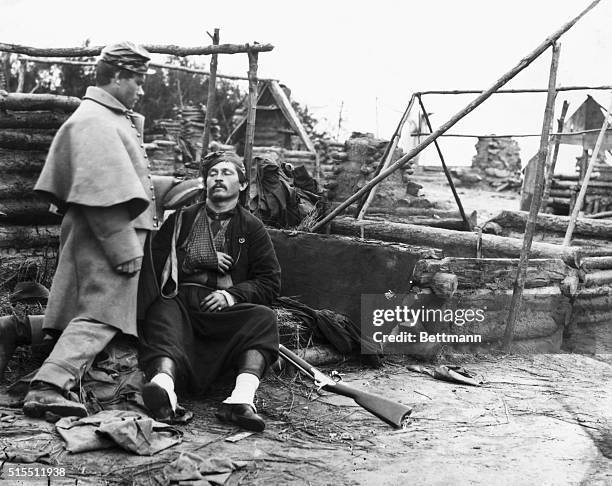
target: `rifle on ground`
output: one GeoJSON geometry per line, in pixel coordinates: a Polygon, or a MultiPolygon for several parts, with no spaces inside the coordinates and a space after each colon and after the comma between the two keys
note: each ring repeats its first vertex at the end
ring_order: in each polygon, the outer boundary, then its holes
{"type": "Polygon", "coordinates": [[[282,345],[279,345],[279,353],[284,359],[313,380],[316,386],[329,392],[344,396],[351,398],[359,405],[390,425],[397,428],[402,428],[412,411],[411,407],[387,399],[373,394],[362,391],[340,382],[336,381],[313,366],[282,345]]]}

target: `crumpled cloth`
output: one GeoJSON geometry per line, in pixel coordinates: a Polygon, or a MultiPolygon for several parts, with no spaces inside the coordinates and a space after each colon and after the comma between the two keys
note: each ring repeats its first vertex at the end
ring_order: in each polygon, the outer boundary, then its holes
{"type": "Polygon", "coordinates": [[[233,471],[246,467],[248,463],[244,461],[235,461],[229,458],[214,456],[206,459],[193,453],[187,452],[182,452],[176,460],[166,465],[163,471],[168,481],[191,481],[187,484],[194,485],[203,485],[214,484],[223,485],[229,478],[233,471]]]}
{"type": "Polygon", "coordinates": [[[69,452],[76,453],[103,449],[118,446],[134,454],[149,456],[182,442],[182,433],[169,425],[156,421],[149,417],[132,411],[106,410],[84,418],[70,417],[64,417],[56,423],[56,429],[66,443],[66,448],[69,452]]]}
{"type": "Polygon", "coordinates": [[[51,464],[50,451],[37,451],[25,449],[21,449],[13,446],[5,446],[0,454],[0,459],[2,462],[17,463],[33,463],[37,462],[47,464],[51,464]]]}
{"type": "Polygon", "coordinates": [[[407,365],[408,370],[429,375],[435,379],[456,383],[474,386],[481,386],[483,381],[477,381],[469,371],[459,366],[450,366],[442,365],[436,366],[433,370],[427,367],[419,365],[407,365]]]}

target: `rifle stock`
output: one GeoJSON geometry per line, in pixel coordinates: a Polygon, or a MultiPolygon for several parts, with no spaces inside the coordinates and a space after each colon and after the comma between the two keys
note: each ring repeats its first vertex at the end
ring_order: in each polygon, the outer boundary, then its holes
{"type": "Polygon", "coordinates": [[[353,399],[357,404],[388,424],[397,428],[401,428],[403,423],[412,411],[411,407],[352,387],[342,382],[335,382],[329,377],[286,348],[281,344],[279,348],[280,355],[299,370],[307,375],[316,382],[321,376],[325,379],[321,387],[327,391],[353,399]]]}

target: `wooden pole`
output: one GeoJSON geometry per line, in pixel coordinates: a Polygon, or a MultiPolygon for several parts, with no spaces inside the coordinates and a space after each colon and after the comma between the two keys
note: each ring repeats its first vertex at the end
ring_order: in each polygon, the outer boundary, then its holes
{"type": "MultiPolygon", "coordinates": [[[[462,204],[447,166],[437,140],[434,140],[434,144],[441,162],[445,175],[449,184],[458,208],[465,225],[465,229],[468,231],[472,231],[472,226],[466,215],[462,204]]],[[[427,125],[429,132],[433,132],[432,126],[427,112],[422,101],[421,96],[417,96],[421,109],[423,117],[427,125]]]]}
{"type": "MultiPolygon", "coordinates": [[[[192,47],[182,47],[174,45],[142,45],[146,50],[151,53],[165,54],[177,56],[224,54],[234,54],[251,52],[255,53],[272,51],[275,47],[270,44],[260,44],[256,42],[252,44],[225,44],[208,46],[192,47]]],[[[27,55],[35,57],[91,57],[99,55],[104,46],[77,47],[69,48],[38,48],[13,44],[0,43],[0,51],[8,52],[27,55]]]]}
{"type": "MultiPolygon", "coordinates": [[[[206,156],[208,152],[208,148],[210,140],[210,131],[211,121],[214,115],[216,101],[215,97],[216,89],[216,76],[218,61],[218,54],[212,54],[210,65],[210,73],[208,81],[208,89],[206,107],[206,111],[202,143],[202,151],[201,156],[202,158],[206,156]]],[[[219,45],[219,28],[215,28],[214,33],[212,37],[213,45],[219,45]]]]}
{"type": "Polygon", "coordinates": [[[481,104],[495,92],[527,67],[551,45],[555,42],[588,12],[598,4],[601,0],[595,0],[578,15],[547,38],[515,66],[498,80],[493,85],[465,107],[430,135],[420,144],[383,171],[346,200],[327,216],[313,226],[312,231],[315,231],[329,222],[346,208],[359,199],[369,190],[405,164],[428,146],[435,140],[481,104]]]}
{"type": "MultiPolygon", "coordinates": [[[[415,97],[412,95],[406,109],[401,118],[391,139],[386,148],[380,163],[374,175],[374,177],[384,170],[390,165],[401,135],[402,128],[407,120],[414,104],[415,97]]],[[[356,219],[361,220],[364,216],[375,196],[376,192],[377,186],[373,186],[366,197],[358,211],[356,219]]]]}
{"type": "MultiPolygon", "coordinates": [[[[517,138],[540,137],[542,133],[523,133],[515,134],[517,133],[501,134],[470,134],[446,133],[439,136],[442,137],[467,138],[488,138],[492,139],[507,138],[517,138]]],[[[551,133],[551,136],[560,136],[573,135],[571,136],[593,133],[598,133],[600,129],[590,129],[586,130],[580,130],[568,132],[555,132],[551,133]]],[[[419,131],[411,133],[410,136],[415,137],[429,136],[430,132],[424,133],[419,131]]],[[[610,128],[608,132],[612,133],[610,128]]]]}
{"type": "MultiPolygon", "coordinates": [[[[415,95],[451,95],[474,94],[480,94],[485,90],[429,90],[427,91],[416,92],[415,95]]],[[[495,94],[531,93],[547,93],[549,89],[543,88],[528,88],[524,89],[503,89],[497,90],[495,94]]],[[[558,87],[556,92],[565,91],[597,90],[611,90],[612,86],[605,85],[603,86],[578,86],[558,87]]]]}
{"type": "Polygon", "coordinates": [[[248,51],[249,67],[248,73],[249,81],[249,89],[246,128],[244,156],[245,167],[249,183],[247,191],[243,192],[243,202],[246,208],[250,210],[250,203],[255,194],[255,188],[253,184],[255,174],[257,169],[253,164],[253,148],[255,131],[256,115],[256,109],[258,94],[257,76],[258,60],[258,53],[255,51],[248,51]]]}
{"type": "Polygon", "coordinates": [[[17,61],[19,62],[18,71],[18,82],[16,90],[17,93],[23,93],[24,89],[25,79],[26,69],[26,65],[25,61],[17,61]]]}
{"type": "Polygon", "coordinates": [[[591,174],[595,165],[596,160],[603,141],[606,130],[609,124],[609,116],[612,109],[612,101],[605,115],[604,121],[589,162],[583,182],[571,215],[570,220],[564,240],[563,245],[569,246],[576,223],[577,218],[586,194],[591,174]]]}
{"type": "MultiPolygon", "coordinates": [[[[559,150],[561,138],[559,135],[554,135],[554,147],[552,157],[548,157],[547,159],[545,171],[545,185],[542,197],[545,207],[550,194],[551,186],[556,166],[559,150]]],[[[564,101],[562,107],[561,115],[558,121],[558,132],[562,131],[569,105],[568,101],[564,101]]],[[[551,151],[549,147],[549,156],[551,151]]]]}
{"type": "Polygon", "coordinates": [[[528,263],[539,210],[541,205],[544,179],[544,170],[547,157],[551,127],[554,113],[554,106],[556,95],[556,80],[560,51],[560,45],[554,42],[549,77],[549,91],[547,97],[539,149],[535,179],[534,190],[524,236],[512,297],[503,340],[503,350],[509,352],[513,337],[517,319],[520,310],[528,263]]]}

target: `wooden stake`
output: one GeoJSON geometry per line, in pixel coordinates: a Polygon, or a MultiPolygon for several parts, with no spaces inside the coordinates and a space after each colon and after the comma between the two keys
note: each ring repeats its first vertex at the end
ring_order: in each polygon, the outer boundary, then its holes
{"type": "Polygon", "coordinates": [[[19,61],[18,72],[18,84],[16,90],[17,93],[23,93],[24,89],[25,79],[26,69],[26,65],[25,61],[19,61]]]}
{"type": "MultiPolygon", "coordinates": [[[[438,143],[435,139],[434,144],[441,162],[445,175],[449,184],[458,208],[465,225],[465,228],[468,232],[473,230],[471,223],[467,217],[451,176],[438,143]]],[[[420,96],[418,96],[419,102],[424,119],[430,132],[433,132],[432,126],[427,112],[420,96]]]]}
{"type": "MultiPolygon", "coordinates": [[[[544,210],[550,194],[550,190],[554,174],[560,146],[561,137],[558,135],[554,135],[554,149],[551,157],[547,158],[545,173],[545,186],[542,198],[544,202],[544,210]]],[[[558,132],[562,131],[565,119],[569,106],[568,102],[564,100],[562,107],[561,115],[558,121],[558,132]]],[[[550,147],[549,149],[549,155],[550,153],[550,147]]]]}
{"type": "Polygon", "coordinates": [[[602,0],[595,0],[577,16],[565,24],[545,40],[515,66],[498,80],[489,88],[430,135],[425,140],[371,180],[358,191],[346,200],[327,216],[313,226],[312,231],[315,231],[329,222],[346,208],[359,199],[369,190],[405,164],[422,151],[441,135],[447,131],[459,121],[485,101],[495,92],[528,66],[550,46],[555,42],[588,12],[602,0]]]}
{"type": "Polygon", "coordinates": [[[544,171],[547,155],[552,121],[554,113],[554,104],[556,96],[556,79],[561,45],[554,43],[549,78],[549,90],[547,98],[537,163],[533,196],[531,202],[524,238],[511,301],[503,341],[503,350],[509,352],[513,337],[517,319],[520,310],[528,263],[539,210],[542,202],[544,171]]]}
{"type": "Polygon", "coordinates": [[[247,190],[243,197],[245,206],[249,210],[251,201],[255,194],[255,188],[253,183],[255,174],[257,169],[253,164],[253,147],[255,131],[256,113],[256,108],[258,93],[257,79],[258,55],[256,51],[248,51],[249,65],[249,69],[248,73],[249,79],[248,109],[247,114],[244,156],[245,167],[249,183],[247,190]]]}
{"type": "MultiPolygon", "coordinates": [[[[384,170],[390,165],[401,136],[401,132],[404,125],[408,118],[414,104],[415,96],[411,96],[411,97],[407,107],[401,118],[391,139],[387,146],[379,164],[375,172],[374,177],[384,170]]],[[[377,186],[372,187],[358,211],[356,219],[361,220],[364,216],[375,196],[376,192],[377,186]]]]}
{"type": "Polygon", "coordinates": [[[612,109],[612,101],[605,115],[604,121],[589,162],[584,179],[570,218],[570,220],[564,240],[563,245],[569,246],[576,223],[577,218],[586,194],[591,174],[595,165],[596,160],[603,141],[606,130],[609,124],[609,116],[612,109]]]}
{"type": "MultiPolygon", "coordinates": [[[[218,54],[212,54],[210,65],[210,73],[208,81],[208,90],[206,106],[206,113],[203,134],[201,157],[207,156],[210,139],[210,131],[211,121],[214,114],[216,101],[215,97],[216,89],[216,76],[218,61],[218,54]]],[[[219,45],[219,28],[215,28],[214,33],[212,37],[213,45],[219,45]]]]}

